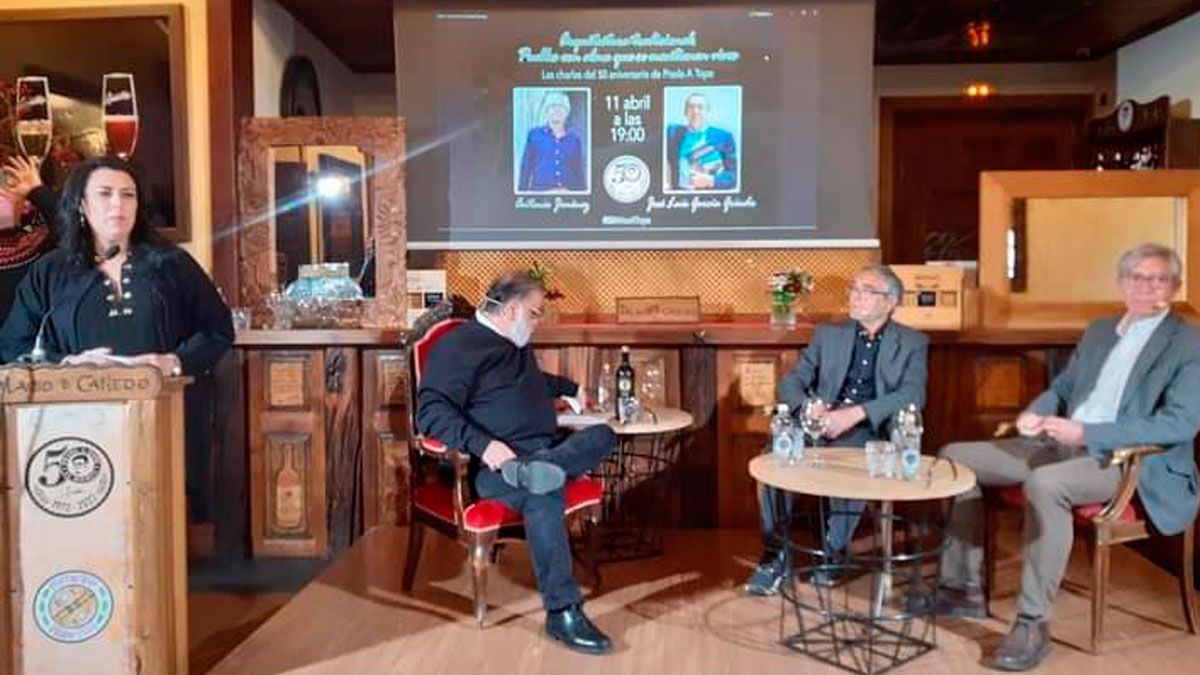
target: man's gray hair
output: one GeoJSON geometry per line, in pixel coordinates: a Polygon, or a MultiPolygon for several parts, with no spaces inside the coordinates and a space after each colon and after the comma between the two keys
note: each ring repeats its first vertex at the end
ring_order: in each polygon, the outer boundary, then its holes
{"type": "Polygon", "coordinates": [[[897,303],[902,301],[904,294],[904,288],[903,283],[890,266],[883,264],[878,263],[865,266],[859,270],[858,274],[868,272],[876,274],[883,278],[886,284],[888,295],[897,301],[897,303]]]}
{"type": "Polygon", "coordinates": [[[504,274],[494,280],[489,287],[479,309],[486,314],[496,314],[510,301],[522,300],[535,291],[542,291],[542,285],[526,271],[512,271],[504,274]]]}
{"type": "Polygon", "coordinates": [[[1128,278],[1132,273],[1133,267],[1143,260],[1150,258],[1156,258],[1166,261],[1169,266],[1170,272],[1176,283],[1181,282],[1182,272],[1182,262],[1176,251],[1169,247],[1160,244],[1150,243],[1143,243],[1122,253],[1117,264],[1118,278],[1128,278]]]}

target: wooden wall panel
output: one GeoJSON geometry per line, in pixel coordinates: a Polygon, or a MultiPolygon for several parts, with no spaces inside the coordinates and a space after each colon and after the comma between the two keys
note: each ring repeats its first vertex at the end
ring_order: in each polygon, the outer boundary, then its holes
{"type": "Polygon", "coordinates": [[[758,524],[757,487],[748,475],[747,466],[752,458],[762,453],[769,440],[769,418],[766,412],[774,401],[774,391],[782,377],[793,367],[797,357],[796,350],[721,350],[717,356],[716,392],[718,417],[719,459],[717,464],[719,501],[718,525],[722,527],[750,527],[758,524]]]}
{"type": "Polygon", "coordinates": [[[330,347],[325,350],[322,393],[325,412],[326,463],[326,506],[330,551],[336,553],[346,549],[363,531],[362,508],[362,432],[360,350],[349,347],[330,347]]]}
{"type": "Polygon", "coordinates": [[[364,530],[382,523],[402,525],[408,522],[408,501],[409,467],[407,436],[408,421],[406,360],[402,350],[394,349],[380,350],[373,349],[364,351],[363,362],[362,408],[363,414],[363,507],[362,511],[364,530]]]}
{"type": "Polygon", "coordinates": [[[251,545],[254,556],[324,556],[328,547],[328,525],[326,519],[326,400],[319,394],[324,388],[325,362],[324,350],[251,351],[247,352],[247,369],[250,464],[251,545]],[[303,525],[297,525],[297,501],[301,504],[303,525]],[[299,382],[295,379],[297,367],[303,375],[299,382]]]}

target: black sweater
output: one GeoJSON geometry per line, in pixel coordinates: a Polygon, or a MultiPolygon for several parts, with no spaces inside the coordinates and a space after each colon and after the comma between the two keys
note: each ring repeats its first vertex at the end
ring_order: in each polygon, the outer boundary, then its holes
{"type": "Polygon", "coordinates": [[[135,355],[148,341],[153,343],[154,351],[174,353],[180,360],[184,375],[207,375],[232,344],[234,337],[230,313],[203,269],[183,250],[173,246],[158,248],[138,246],[131,253],[133,282],[147,292],[134,299],[135,311],[149,312],[147,319],[152,335],[123,335],[118,331],[113,340],[98,341],[96,325],[80,325],[76,317],[87,317],[93,314],[80,306],[90,298],[89,291],[103,282],[104,276],[98,269],[82,266],[72,261],[67,251],[60,248],[44,255],[34,263],[18,286],[15,301],[0,331],[0,355],[5,363],[30,350],[45,317],[45,347],[52,361],[96,347],[109,347],[117,355],[135,355]]]}
{"type": "Polygon", "coordinates": [[[501,440],[519,453],[535,451],[549,446],[557,433],[554,399],[561,395],[573,396],[579,387],[565,378],[541,372],[532,347],[517,348],[512,342],[477,321],[468,321],[440,339],[429,354],[417,394],[417,425],[420,433],[480,457],[491,440],[501,440]]]}

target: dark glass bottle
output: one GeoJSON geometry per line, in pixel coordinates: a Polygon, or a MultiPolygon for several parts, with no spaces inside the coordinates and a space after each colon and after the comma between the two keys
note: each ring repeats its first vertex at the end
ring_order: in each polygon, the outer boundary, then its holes
{"type": "Polygon", "coordinates": [[[627,423],[627,413],[628,407],[627,402],[634,397],[634,370],[630,362],[630,351],[628,346],[622,346],[622,353],[621,362],[616,370],[615,397],[616,416],[619,423],[627,423]]]}

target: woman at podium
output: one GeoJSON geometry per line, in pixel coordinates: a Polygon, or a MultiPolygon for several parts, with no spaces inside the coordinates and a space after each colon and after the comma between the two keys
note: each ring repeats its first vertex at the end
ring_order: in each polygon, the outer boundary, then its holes
{"type": "Polygon", "coordinates": [[[6,361],[153,365],[166,375],[206,375],[232,344],[234,336],[230,312],[210,279],[190,255],[173,245],[160,242],[146,219],[143,191],[130,165],[114,157],[99,157],[85,161],[69,176],[59,201],[58,224],[59,247],[34,263],[18,286],[15,301],[0,331],[0,356],[6,361]]]}

